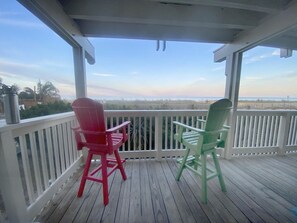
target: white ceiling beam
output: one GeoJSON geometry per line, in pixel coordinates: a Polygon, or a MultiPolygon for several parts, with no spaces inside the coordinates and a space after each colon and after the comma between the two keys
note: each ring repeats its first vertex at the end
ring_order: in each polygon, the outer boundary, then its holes
{"type": "Polygon", "coordinates": [[[274,47],[279,48],[283,48],[288,49],[297,50],[297,44],[296,37],[292,36],[285,35],[281,35],[274,38],[268,40],[260,44],[263,46],[274,47]]]}
{"type": "Polygon", "coordinates": [[[56,0],[30,0],[32,1],[24,0],[17,0],[34,14],[53,30],[67,42],[73,47],[81,47],[85,50],[87,59],[90,64],[95,64],[95,52],[94,48],[87,38],[82,35],[75,23],[70,17],[66,15],[61,6],[56,0]]]}
{"type": "Polygon", "coordinates": [[[106,22],[131,23],[158,25],[194,27],[223,28],[238,29],[249,29],[255,27],[261,17],[260,13],[243,11],[244,10],[235,9],[204,6],[184,6],[165,4],[161,4],[157,2],[141,1],[127,1],[117,1],[116,4],[112,1],[104,1],[97,2],[93,0],[85,0],[84,4],[80,4],[82,1],[74,0],[64,8],[67,14],[73,19],[106,22]]]}
{"type": "Polygon", "coordinates": [[[132,24],[124,23],[124,24],[104,22],[92,22],[83,20],[79,22],[80,27],[82,32],[88,37],[120,38],[143,39],[159,40],[178,41],[208,42],[212,42],[227,43],[231,39],[232,39],[236,32],[236,30],[224,29],[217,30],[217,29],[200,28],[198,29],[186,28],[182,26],[174,26],[154,25],[132,24]]]}
{"type": "Polygon", "coordinates": [[[252,48],[258,45],[263,42],[279,35],[287,31],[297,27],[297,3],[295,2],[294,4],[290,5],[290,7],[282,11],[278,14],[267,19],[263,20],[261,24],[255,28],[249,31],[245,31],[240,34],[234,41],[230,43],[225,45],[219,49],[214,52],[214,61],[219,62],[223,61],[229,55],[236,52],[242,52],[252,48]]]}
{"type": "Polygon", "coordinates": [[[282,0],[151,0],[151,1],[167,3],[185,4],[198,5],[204,5],[220,7],[231,8],[235,8],[254,11],[269,13],[275,13],[279,12],[282,8],[282,0]]]}

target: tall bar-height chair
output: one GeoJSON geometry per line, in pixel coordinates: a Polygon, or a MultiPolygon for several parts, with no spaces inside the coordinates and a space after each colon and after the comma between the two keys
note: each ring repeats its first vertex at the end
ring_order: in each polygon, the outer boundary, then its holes
{"type": "Polygon", "coordinates": [[[224,123],[229,115],[233,103],[228,99],[221,99],[210,105],[206,120],[202,120],[198,119],[198,122],[203,122],[205,127],[206,128],[200,129],[192,127],[179,122],[174,122],[177,126],[177,132],[175,135],[176,140],[185,146],[185,154],[183,158],[178,160],[180,166],[175,180],[180,180],[183,170],[187,168],[197,174],[201,179],[202,186],[201,187],[201,198],[203,203],[207,203],[207,181],[217,176],[219,180],[222,191],[225,193],[226,189],[219,163],[216,152],[216,147],[224,147],[229,127],[224,125],[224,123]],[[211,154],[215,166],[215,170],[207,166],[207,154],[211,154]],[[193,151],[194,155],[190,155],[190,151],[193,151]]]}
{"type": "Polygon", "coordinates": [[[84,147],[88,147],[88,154],[80,184],[77,196],[81,197],[83,193],[86,181],[87,180],[98,182],[103,184],[103,195],[104,205],[107,205],[109,201],[108,194],[108,178],[116,169],[120,170],[123,180],[126,180],[126,174],[123,167],[125,160],[121,160],[118,150],[127,140],[128,136],[126,132],[126,127],[130,124],[129,120],[117,126],[106,130],[103,106],[102,104],[94,100],[87,98],[78,98],[71,104],[79,124],[78,127],[73,128],[78,150],[80,150],[84,147]],[[93,155],[99,155],[101,158],[101,164],[89,173],[89,171],[93,155]],[[94,176],[100,169],[102,172],[102,177],[100,178],[94,176]],[[108,155],[114,155],[114,158],[108,157],[108,155]]]}

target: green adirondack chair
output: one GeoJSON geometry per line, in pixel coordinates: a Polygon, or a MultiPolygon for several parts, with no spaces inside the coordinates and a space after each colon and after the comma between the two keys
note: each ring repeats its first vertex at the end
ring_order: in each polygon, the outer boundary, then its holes
{"type": "Polygon", "coordinates": [[[217,176],[219,180],[222,191],[225,193],[226,189],[219,163],[216,152],[217,147],[224,148],[229,127],[224,124],[230,112],[233,103],[228,99],[221,99],[210,105],[206,120],[202,120],[198,119],[199,122],[203,122],[204,129],[198,129],[176,121],[172,123],[177,124],[177,131],[175,135],[176,140],[184,145],[186,149],[184,157],[182,159],[178,159],[180,166],[176,178],[179,181],[183,171],[186,168],[192,171],[201,177],[202,184],[201,189],[201,198],[203,203],[207,203],[207,181],[217,176]],[[215,168],[207,167],[207,156],[209,153],[213,159],[215,168]],[[190,150],[192,155],[190,155],[190,150]]]}

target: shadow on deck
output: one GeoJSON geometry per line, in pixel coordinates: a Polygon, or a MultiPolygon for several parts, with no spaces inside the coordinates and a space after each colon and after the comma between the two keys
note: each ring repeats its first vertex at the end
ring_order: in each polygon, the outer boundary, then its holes
{"type": "Polygon", "coordinates": [[[295,222],[297,217],[289,210],[297,205],[297,155],[287,155],[289,156],[252,157],[234,158],[230,161],[220,160],[221,165],[227,189],[226,193],[221,192],[217,178],[208,182],[209,201],[207,205],[201,203],[200,196],[200,179],[187,169],[183,174],[181,179],[178,183],[174,178],[178,167],[174,159],[163,160],[159,162],[154,160],[130,160],[126,162],[125,167],[128,179],[123,182],[119,170],[109,177],[110,200],[108,207],[103,205],[101,184],[91,182],[87,182],[84,194],[80,199],[76,197],[80,179],[81,170],[76,173],[34,221],[41,222],[149,222],[258,222],[295,222]]]}

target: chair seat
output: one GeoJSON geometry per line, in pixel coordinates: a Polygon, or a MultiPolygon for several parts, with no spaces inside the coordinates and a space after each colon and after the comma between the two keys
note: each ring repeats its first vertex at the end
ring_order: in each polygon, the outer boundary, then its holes
{"type": "Polygon", "coordinates": [[[118,148],[119,147],[123,144],[124,138],[122,133],[113,133],[111,134],[112,140],[112,145],[104,144],[86,143],[88,142],[83,143],[83,145],[87,147],[94,152],[98,151],[97,152],[99,153],[102,152],[106,153],[110,153],[111,154],[113,150],[118,148]],[[112,150],[109,149],[113,148],[112,149],[112,150]]]}
{"type": "MultiPolygon", "coordinates": [[[[182,143],[187,147],[191,149],[196,149],[198,145],[199,139],[200,134],[196,132],[192,131],[188,131],[190,132],[184,132],[182,138],[182,143]]],[[[223,140],[219,139],[213,142],[209,143],[207,143],[202,145],[201,153],[202,153],[215,149],[217,146],[222,144],[223,140]]]]}

